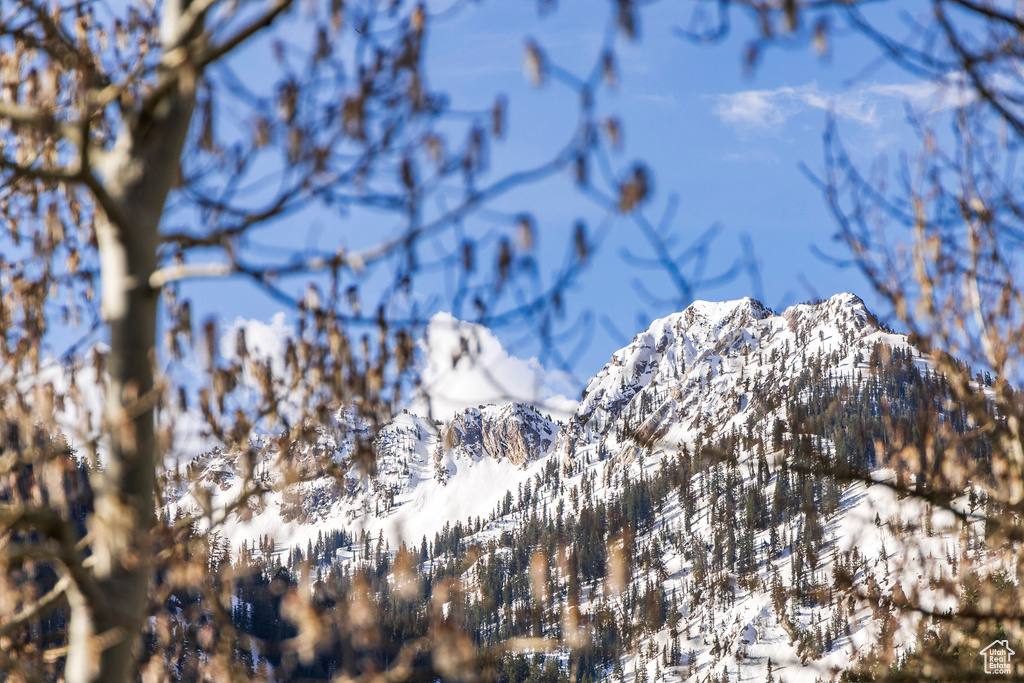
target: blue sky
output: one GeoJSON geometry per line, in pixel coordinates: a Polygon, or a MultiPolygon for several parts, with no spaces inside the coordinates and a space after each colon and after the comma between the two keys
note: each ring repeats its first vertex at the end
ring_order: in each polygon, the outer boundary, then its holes
{"type": "MultiPolygon", "coordinates": [[[[599,109],[618,116],[625,123],[625,149],[618,160],[643,159],[653,171],[656,191],[647,215],[657,220],[674,195],[679,205],[672,225],[683,243],[716,225],[719,231],[709,253],[710,271],[723,268],[739,255],[742,236],[749,236],[759,268],[760,284],[743,274],[730,282],[698,292],[699,298],[722,299],[751,295],[776,308],[841,291],[851,291],[876,304],[860,274],[817,257],[811,247],[842,257],[841,247],[832,240],[836,227],[819,193],[800,166],[815,172],[823,167],[822,137],[828,116],[833,114],[852,157],[865,166],[917,146],[906,121],[907,106],[929,113],[939,105],[933,87],[891,67],[876,68],[877,50],[861,37],[838,32],[824,61],[810,48],[769,50],[753,73],[743,70],[742,54],[752,31],[739,14],[731,37],[717,46],[695,45],[679,37],[673,30],[689,21],[683,3],[657,3],[642,12],[640,40],[619,43],[620,89],[599,101],[599,109]]],[[[532,88],[522,76],[523,36],[531,36],[554,61],[578,73],[585,70],[599,47],[606,16],[603,3],[567,0],[541,19],[526,2],[474,3],[455,19],[435,29],[430,46],[434,86],[452,92],[454,102],[469,107],[487,105],[498,90],[510,98],[510,137],[494,154],[496,168],[527,162],[551,147],[570,124],[571,103],[554,87],[532,88]]],[[[589,345],[578,357],[577,372],[584,378],[595,372],[611,353],[654,318],[672,311],[672,306],[644,301],[632,284],[639,279],[650,292],[669,291],[664,275],[630,265],[622,260],[621,249],[645,253],[632,222],[621,219],[589,275],[574,292],[573,307],[595,309],[605,323],[594,326],[589,345]]],[[[562,244],[575,215],[587,215],[586,201],[570,202],[566,184],[557,181],[530,191],[531,209],[538,212],[541,244],[562,244]]],[[[507,333],[502,340],[528,356],[530,345],[507,333]]]]}
{"type": "MultiPolygon", "coordinates": [[[[713,227],[719,232],[700,261],[710,275],[725,269],[742,254],[742,240],[750,239],[760,278],[742,274],[724,284],[699,290],[698,298],[717,300],[754,296],[775,309],[846,290],[858,294],[883,315],[860,275],[815,256],[814,248],[842,257],[841,247],[833,241],[835,225],[820,194],[800,167],[819,172],[823,165],[822,137],[828,116],[833,114],[852,158],[865,167],[917,146],[905,119],[907,105],[928,113],[938,108],[933,88],[890,66],[877,67],[877,50],[861,37],[837,30],[828,59],[820,59],[810,47],[770,49],[752,74],[744,71],[742,57],[753,30],[745,18],[737,14],[732,34],[719,45],[693,45],[674,31],[688,22],[690,3],[660,2],[641,10],[639,40],[617,42],[620,88],[598,97],[597,112],[618,117],[625,126],[625,145],[613,161],[622,169],[641,159],[654,174],[654,196],[644,212],[656,223],[671,205],[677,207],[670,225],[680,245],[692,242],[713,227]]],[[[458,14],[432,25],[427,48],[430,88],[449,93],[453,109],[487,109],[499,92],[508,98],[508,136],[490,152],[492,176],[538,163],[564,143],[575,121],[575,95],[553,83],[534,88],[523,75],[523,41],[530,36],[554,62],[574,73],[586,73],[599,53],[610,5],[589,0],[563,0],[541,18],[533,2],[502,0],[466,3],[458,14]]],[[[568,298],[565,353],[578,380],[587,380],[620,347],[650,322],[679,308],[676,302],[653,300],[643,292],[671,300],[675,293],[664,273],[633,263],[623,254],[650,255],[635,224],[623,217],[610,226],[607,241],[568,298]]],[[[567,175],[511,194],[495,206],[508,211],[529,210],[537,219],[540,269],[553,273],[562,262],[575,220],[583,218],[593,228],[604,213],[576,192],[567,175]]],[[[242,283],[217,282],[193,286],[198,308],[229,320],[237,316],[267,320],[281,307],[242,283]]],[[[495,334],[514,353],[527,358],[538,353],[534,335],[519,329],[498,329],[495,334]]],[[[323,244],[330,234],[315,226],[302,239],[323,244]]],[[[294,245],[296,231],[280,231],[276,243],[294,245]]],[[[248,59],[250,76],[258,79],[260,59],[248,59]]],[[[350,246],[375,230],[360,236],[344,225],[350,246]]]]}

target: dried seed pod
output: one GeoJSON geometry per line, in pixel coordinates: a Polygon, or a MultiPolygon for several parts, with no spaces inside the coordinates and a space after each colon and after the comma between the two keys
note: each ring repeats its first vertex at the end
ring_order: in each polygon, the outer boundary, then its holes
{"type": "Polygon", "coordinates": [[[607,86],[613,89],[617,88],[619,83],[614,53],[607,49],[602,55],[602,76],[607,86]]]}
{"type": "Polygon", "coordinates": [[[500,242],[497,263],[498,276],[496,282],[496,290],[500,290],[510,275],[512,262],[512,249],[511,244],[507,238],[503,237],[500,242]]]}
{"type": "Polygon", "coordinates": [[[642,164],[635,164],[628,179],[620,184],[620,194],[618,208],[623,213],[631,211],[648,197],[649,187],[648,172],[642,164]]]}
{"type": "Polygon", "coordinates": [[[537,87],[544,84],[546,77],[546,65],[544,56],[538,44],[533,39],[528,39],[525,45],[524,67],[528,81],[537,87]]]}
{"type": "Polygon", "coordinates": [[[585,224],[581,221],[577,221],[575,225],[573,237],[574,249],[577,258],[581,263],[585,263],[589,256],[589,245],[587,239],[585,224]]]}
{"type": "Polygon", "coordinates": [[[468,239],[463,241],[461,252],[461,261],[464,272],[469,273],[473,272],[475,264],[474,261],[474,243],[468,239]]]}
{"type": "Polygon", "coordinates": [[[622,141],[622,130],[621,125],[618,119],[614,117],[610,117],[604,120],[604,130],[612,147],[617,149],[621,147],[622,141]]]}
{"type": "Polygon", "coordinates": [[[493,136],[498,139],[503,139],[506,125],[506,119],[507,101],[504,95],[498,95],[496,98],[491,110],[492,132],[493,136]]]}
{"type": "Polygon", "coordinates": [[[533,218],[528,214],[521,214],[516,221],[518,243],[522,249],[529,250],[534,247],[535,237],[535,230],[533,218]]]}

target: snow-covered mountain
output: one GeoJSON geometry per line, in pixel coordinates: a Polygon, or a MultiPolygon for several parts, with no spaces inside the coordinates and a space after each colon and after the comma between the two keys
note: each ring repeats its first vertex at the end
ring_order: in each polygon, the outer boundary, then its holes
{"type": "MultiPolygon", "coordinates": [[[[318,526],[353,523],[356,519],[374,529],[412,499],[421,500],[424,486],[440,485],[437,496],[442,499],[454,495],[446,487],[484,460],[493,461],[496,481],[479,493],[496,501],[520,478],[517,474],[551,458],[568,472],[611,456],[630,463],[641,451],[693,443],[698,437],[742,426],[755,412],[763,417],[767,396],[784,389],[802,372],[809,358],[829,356],[832,375],[848,375],[877,342],[904,347],[906,338],[882,331],[859,298],[843,293],[819,304],[794,306],[778,316],[751,298],[719,303],[696,301],[684,311],[655,321],[629,345],[619,350],[589,383],[577,408],[563,424],[519,402],[457,409],[442,422],[404,412],[380,431],[374,444],[376,472],[364,479],[358,467],[347,467],[345,482],[303,482],[303,497],[317,502],[296,515],[284,500],[264,506],[272,518],[264,524],[241,523],[233,528],[235,541],[269,534],[285,545],[295,536],[286,529],[290,520],[299,517],[318,526]],[[276,512],[286,522],[280,526],[272,517],[276,512]],[[313,493],[322,487],[331,493],[313,493]]],[[[203,454],[182,467],[204,472],[196,478],[200,485],[216,482],[213,498],[228,502],[238,492],[231,483],[243,480],[247,468],[279,478],[273,438],[255,444],[256,462],[218,451],[203,454]]],[[[358,431],[344,415],[335,415],[331,425],[317,427],[317,442],[306,446],[309,455],[329,453],[342,465],[349,464],[358,431]]],[[[169,489],[169,505],[186,508],[197,503],[175,483],[169,489]]],[[[508,359],[503,351],[491,349],[494,339],[483,339],[488,355],[508,359]]],[[[442,515],[435,515],[438,529],[448,520],[442,515]]]]}
{"type": "MultiPolygon", "coordinates": [[[[386,537],[390,546],[440,547],[450,526],[462,523],[466,535],[455,542],[492,548],[461,576],[485,601],[484,576],[491,564],[505,562],[508,539],[532,525],[578,530],[585,514],[594,514],[601,529],[592,584],[575,588],[574,619],[595,639],[601,632],[599,615],[611,610],[624,618],[643,619],[614,668],[619,678],[705,680],[710,676],[763,681],[773,666],[775,681],[824,680],[868,657],[892,657],[917,645],[923,625],[917,617],[895,618],[887,606],[908,596],[938,611],[956,603],[942,588],[974,544],[970,536],[953,529],[953,514],[934,511],[868,482],[891,480],[896,475],[875,459],[874,434],[880,400],[897,416],[914,411],[912,389],[930,381],[934,370],[903,336],[886,330],[855,295],[841,294],[820,302],[795,306],[777,314],[751,298],[713,304],[701,301],[658,321],[617,352],[587,386],[575,411],[559,423],[529,405],[512,403],[461,409],[440,422],[404,413],[382,430],[374,443],[376,471],[357,468],[352,423],[340,414],[304,452],[329,454],[342,475],[294,484],[227,522],[224,532],[234,548],[270,537],[278,548],[300,548],[330,531],[344,531],[349,539],[386,537]],[[598,577],[612,572],[618,546],[631,567],[621,592],[598,591],[598,577]],[[815,461],[837,462],[866,481],[851,483],[813,476],[815,461]],[[909,524],[921,528],[908,548],[905,531],[909,524]]],[[[168,514],[226,505],[241,490],[250,469],[258,478],[280,476],[275,449],[257,443],[254,456],[211,452],[187,464],[194,483],[167,485],[168,514]]],[[[326,563],[367,561],[357,542],[331,551],[326,563]]],[[[584,552],[579,543],[553,564],[584,552]]]]}
{"type": "Polygon", "coordinates": [[[858,351],[863,357],[877,343],[906,347],[906,337],[885,332],[857,296],[841,293],[823,302],[793,306],[777,316],[760,303],[750,298],[718,303],[697,301],[683,311],[655,321],[628,346],[617,351],[586,388],[580,405],[559,437],[567,466],[593,458],[596,450],[610,450],[630,460],[646,444],[675,445],[692,444],[701,434],[710,435],[742,426],[752,417],[762,419],[771,409],[770,396],[784,390],[806,369],[809,360],[828,358],[828,372],[837,378],[855,371],[858,351]]]}

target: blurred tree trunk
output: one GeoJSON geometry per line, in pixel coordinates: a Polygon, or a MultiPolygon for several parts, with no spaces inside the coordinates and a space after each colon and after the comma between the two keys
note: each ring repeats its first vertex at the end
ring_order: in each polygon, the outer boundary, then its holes
{"type": "Polygon", "coordinates": [[[101,170],[103,190],[111,202],[96,222],[102,281],[102,315],[111,332],[104,417],[106,433],[110,435],[109,454],[96,486],[96,505],[90,528],[98,591],[86,604],[92,619],[74,614],[69,626],[68,683],[131,681],[134,677],[139,635],[147,612],[152,563],[152,533],[155,523],[156,455],[155,406],[161,390],[153,385],[159,289],[150,286],[150,278],[158,267],[159,226],[167,196],[174,184],[195,102],[195,79],[182,78],[180,72],[165,96],[134,121],[101,170]]]}

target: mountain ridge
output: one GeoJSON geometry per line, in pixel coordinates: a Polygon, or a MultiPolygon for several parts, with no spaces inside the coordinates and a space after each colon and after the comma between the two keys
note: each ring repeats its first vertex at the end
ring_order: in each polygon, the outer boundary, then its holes
{"type": "MultiPolygon", "coordinates": [[[[360,483],[360,470],[352,467],[347,480],[348,502],[332,516],[347,526],[360,516],[384,508],[386,514],[406,502],[404,497],[430,476],[443,488],[460,468],[465,472],[486,456],[499,463],[494,476],[522,480],[511,471],[526,472],[531,464],[554,457],[565,473],[572,473],[579,452],[586,459],[603,459],[611,449],[619,462],[632,462],[646,444],[664,441],[677,447],[692,442],[701,432],[727,428],[757,395],[745,396],[739,384],[744,379],[788,384],[758,364],[737,365],[737,352],[781,351],[785,344],[762,343],[762,335],[785,342],[787,333],[795,340],[819,330],[816,322],[835,323],[828,338],[817,339],[817,347],[839,347],[838,335],[878,336],[879,341],[906,346],[906,337],[884,332],[859,297],[844,292],[812,304],[796,304],[777,314],[751,297],[722,302],[695,301],[684,310],[653,321],[626,346],[616,351],[585,388],[576,410],[565,423],[544,416],[534,407],[521,403],[494,404],[460,410],[444,423],[411,414],[399,416],[381,432],[403,439],[404,448],[375,446],[378,474],[360,483]],[[370,496],[370,503],[355,500],[359,495],[370,496]],[[643,425],[635,417],[642,411],[646,415],[643,425]]],[[[334,434],[325,434],[314,448],[332,450],[340,461],[346,461],[355,445],[348,426],[340,415],[335,415],[334,434]]],[[[216,475],[225,500],[235,492],[225,481],[242,473],[216,460],[206,465],[216,475]]],[[[170,497],[169,512],[188,509],[187,495],[176,489],[170,497]]],[[[327,495],[331,503],[346,502],[343,495],[327,495]]],[[[245,535],[240,526],[232,540],[236,545],[245,535]]],[[[317,522],[326,522],[332,514],[313,514],[317,522]]],[[[271,524],[258,525],[260,535],[266,534],[271,524]]],[[[287,545],[292,541],[286,533],[279,541],[287,545]]]]}

